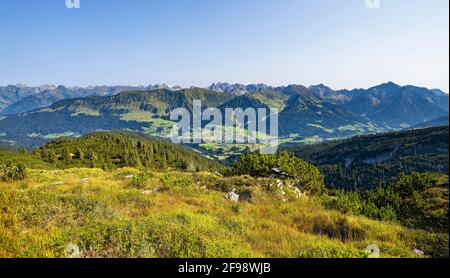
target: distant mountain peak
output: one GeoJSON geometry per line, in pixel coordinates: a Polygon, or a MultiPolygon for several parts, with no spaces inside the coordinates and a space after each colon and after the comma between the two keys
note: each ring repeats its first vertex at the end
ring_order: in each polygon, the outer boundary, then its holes
{"type": "Polygon", "coordinates": [[[319,90],[321,90],[334,91],[334,90],[327,86],[322,83],[321,84],[313,85],[310,86],[309,89],[314,90],[314,89],[319,90]]]}
{"type": "Polygon", "coordinates": [[[21,82],[20,82],[15,85],[15,86],[22,89],[28,87],[25,83],[21,82]]]}
{"type": "Polygon", "coordinates": [[[373,87],[368,90],[378,89],[389,90],[389,89],[393,90],[403,87],[391,81],[388,82],[384,83],[383,83],[379,85],[373,87]]]}
{"type": "Polygon", "coordinates": [[[401,87],[401,86],[391,81],[387,82],[381,85],[391,86],[400,87],[401,87]]]}
{"type": "Polygon", "coordinates": [[[49,84],[43,84],[37,87],[39,88],[39,89],[43,91],[46,90],[52,90],[56,89],[56,86],[49,84]]]}

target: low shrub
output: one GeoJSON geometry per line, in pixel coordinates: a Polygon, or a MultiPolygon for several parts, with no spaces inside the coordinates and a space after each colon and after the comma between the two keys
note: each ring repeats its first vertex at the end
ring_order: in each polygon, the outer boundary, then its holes
{"type": "Polygon", "coordinates": [[[415,237],[414,235],[415,247],[424,252],[426,256],[430,256],[433,258],[449,258],[449,234],[435,234],[419,231],[415,237]]]}
{"type": "Polygon", "coordinates": [[[139,189],[143,189],[147,186],[146,185],[148,178],[145,174],[140,174],[133,176],[130,182],[129,187],[139,189]]]}
{"type": "Polygon", "coordinates": [[[150,206],[152,204],[149,198],[148,198],[140,192],[139,191],[127,190],[128,191],[120,192],[117,196],[117,198],[120,204],[123,205],[130,206],[138,208],[146,208],[150,206]]]}
{"type": "Polygon", "coordinates": [[[162,176],[160,180],[163,185],[163,186],[167,187],[174,186],[185,187],[190,186],[193,184],[193,180],[189,177],[184,176],[178,177],[176,177],[170,174],[164,174],[166,175],[162,176]]]}
{"type": "Polygon", "coordinates": [[[15,165],[10,161],[5,162],[7,163],[1,163],[0,165],[0,169],[2,173],[1,180],[7,182],[21,180],[25,179],[26,175],[26,168],[23,164],[19,163],[20,164],[15,165]]]}
{"type": "Polygon", "coordinates": [[[256,152],[242,155],[239,160],[234,163],[231,173],[234,175],[249,175],[253,177],[279,177],[285,179],[296,180],[296,186],[305,191],[312,193],[322,193],[325,189],[324,178],[318,168],[298,158],[294,155],[288,152],[281,152],[271,155],[261,154],[256,152]]]}
{"type": "Polygon", "coordinates": [[[352,192],[348,192],[344,190],[340,189],[341,190],[330,190],[328,194],[321,195],[324,208],[336,210],[342,213],[348,213],[354,215],[360,215],[362,211],[364,205],[362,200],[360,196],[356,193],[352,192]]]}
{"type": "Polygon", "coordinates": [[[350,223],[346,217],[341,217],[335,220],[328,217],[321,217],[320,219],[316,218],[314,222],[313,229],[313,233],[319,234],[326,235],[331,238],[340,240],[344,242],[349,241],[353,241],[364,240],[365,236],[365,230],[360,227],[350,223]]]}

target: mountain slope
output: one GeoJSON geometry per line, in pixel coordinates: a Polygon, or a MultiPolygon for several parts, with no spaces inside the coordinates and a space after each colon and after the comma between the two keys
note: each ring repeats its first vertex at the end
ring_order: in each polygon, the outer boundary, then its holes
{"type": "Polygon", "coordinates": [[[164,90],[124,92],[113,96],[63,100],[54,104],[47,108],[40,109],[25,113],[0,117],[0,131],[4,132],[0,138],[0,142],[7,144],[29,146],[37,146],[60,136],[78,136],[100,130],[131,130],[149,133],[153,135],[166,136],[173,123],[169,121],[169,111],[176,108],[183,107],[191,111],[193,100],[199,99],[205,107],[216,107],[234,97],[227,94],[221,94],[202,89],[187,89],[179,91],[164,90]]]}
{"type": "MultiPolygon", "coordinates": [[[[388,83],[365,90],[335,91],[323,85],[312,86],[308,88],[300,85],[292,85],[284,87],[272,87],[261,84],[244,86],[246,93],[242,95],[231,93],[217,92],[206,89],[196,88],[177,90],[160,85],[165,88],[148,91],[128,91],[116,94],[120,90],[130,89],[130,87],[112,87],[72,88],[70,93],[62,86],[55,88],[47,86],[36,89],[36,94],[26,89],[9,88],[7,93],[0,95],[0,99],[11,101],[18,98],[24,99],[24,103],[17,101],[14,107],[7,108],[6,111],[17,111],[26,110],[33,106],[39,106],[64,98],[46,108],[42,108],[27,112],[0,117],[0,144],[5,145],[36,146],[62,135],[78,136],[99,130],[133,130],[157,136],[165,137],[174,123],[170,121],[169,112],[174,109],[182,107],[191,111],[193,100],[201,100],[204,108],[217,107],[221,109],[227,108],[266,108],[270,107],[279,109],[279,134],[287,140],[310,142],[406,128],[443,116],[448,116],[448,96],[440,91],[410,86],[400,86],[393,83],[388,83]],[[93,96],[87,97],[90,93],[107,94],[107,96],[93,96]],[[72,99],[74,90],[80,98],[72,99]]],[[[227,84],[220,84],[221,91],[228,91],[238,86],[227,88],[227,84]]]]}
{"type": "Polygon", "coordinates": [[[422,123],[412,127],[413,128],[427,128],[434,127],[449,126],[449,116],[443,116],[445,117],[440,117],[424,123],[422,123]]]}
{"type": "Polygon", "coordinates": [[[442,116],[448,115],[449,109],[449,96],[439,90],[431,90],[424,88],[413,86],[401,86],[392,82],[388,82],[368,89],[342,90],[334,90],[322,84],[314,86],[306,87],[299,85],[291,85],[284,87],[273,87],[262,84],[254,85],[248,85],[236,84],[232,85],[225,83],[215,84],[209,88],[217,91],[238,94],[247,94],[259,91],[270,92],[276,92],[291,97],[300,93],[312,95],[324,102],[337,106],[354,114],[365,118],[380,128],[391,129],[398,129],[412,126],[442,116]]]}
{"type": "Polygon", "coordinates": [[[280,114],[280,120],[283,124],[280,127],[280,134],[285,135],[294,134],[298,133],[302,136],[329,136],[342,137],[357,132],[366,133],[370,131],[370,121],[349,111],[344,108],[332,104],[312,94],[310,90],[304,87],[299,87],[295,88],[291,87],[283,91],[287,95],[293,95],[286,104],[286,106],[280,114]]]}
{"type": "Polygon", "coordinates": [[[63,86],[43,85],[39,87],[27,87],[24,85],[0,87],[0,115],[6,115],[22,113],[49,106],[58,101],[67,99],[84,98],[95,96],[106,96],[115,95],[122,92],[136,90],[147,91],[159,89],[173,90],[177,87],[172,88],[164,84],[159,85],[150,85],[146,87],[142,86],[92,86],[84,88],[78,87],[71,88],[63,86]]]}
{"type": "Polygon", "coordinates": [[[365,90],[356,90],[348,92],[343,91],[342,93],[350,97],[350,101],[344,102],[343,107],[357,114],[368,118],[379,126],[389,128],[405,128],[426,121],[434,119],[441,116],[448,115],[449,109],[449,96],[445,93],[418,87],[410,86],[400,86],[390,82],[365,90]]]}
{"type": "Polygon", "coordinates": [[[15,102],[16,102],[22,99],[39,93],[43,91],[43,89],[38,87],[32,88],[21,84],[17,84],[19,85],[0,86],[0,113],[7,107],[15,102]]]}
{"type": "Polygon", "coordinates": [[[326,177],[326,182],[329,187],[341,187],[356,190],[365,189],[380,185],[385,185],[401,173],[422,172],[430,171],[447,173],[449,169],[449,131],[448,127],[435,128],[415,130],[351,138],[346,140],[329,142],[310,146],[287,145],[282,148],[293,152],[298,156],[318,166],[326,177]]]}
{"type": "Polygon", "coordinates": [[[63,101],[49,107],[62,112],[75,113],[83,113],[83,110],[88,110],[95,111],[103,115],[121,114],[127,110],[137,109],[143,111],[150,112],[157,115],[164,116],[169,116],[170,111],[177,108],[185,108],[192,112],[193,100],[201,100],[203,107],[217,107],[228,100],[232,99],[233,96],[211,92],[205,89],[195,88],[191,89],[186,89],[178,91],[172,91],[164,89],[155,90],[147,92],[143,91],[132,91],[124,92],[120,94],[108,97],[97,97],[85,99],[78,99],[71,101],[63,101]]]}

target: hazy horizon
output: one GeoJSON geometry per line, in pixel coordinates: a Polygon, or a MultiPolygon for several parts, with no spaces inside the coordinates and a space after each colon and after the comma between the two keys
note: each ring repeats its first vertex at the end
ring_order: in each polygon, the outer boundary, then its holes
{"type": "MultiPolygon", "coordinates": [[[[207,88],[212,85],[221,83],[225,84],[234,85],[254,85],[263,84],[273,88],[282,87],[286,87],[292,85],[299,85],[307,87],[323,85],[332,89],[336,91],[343,90],[347,90],[362,89],[366,90],[377,86],[391,82],[402,87],[407,86],[414,86],[421,87],[414,84],[401,84],[391,81],[387,81],[379,84],[375,84],[371,86],[367,87],[343,88],[336,88],[329,86],[325,83],[315,84],[308,84],[292,83],[288,84],[276,85],[265,83],[233,83],[227,82],[220,81],[216,82],[213,82],[206,86],[182,86],[175,84],[162,83],[146,84],[95,84],[84,86],[73,85],[71,86],[63,84],[52,84],[48,83],[36,84],[28,84],[24,82],[18,82],[14,84],[0,84],[0,86],[23,86],[30,87],[53,86],[57,87],[62,86],[68,88],[77,88],[100,87],[104,86],[109,87],[119,86],[130,87],[146,87],[151,86],[166,85],[171,88],[180,87],[184,89],[189,88],[207,88]]],[[[449,93],[439,88],[435,88],[423,87],[431,90],[440,90],[448,95],[449,93]]]]}
{"type": "Polygon", "coordinates": [[[0,69],[0,84],[11,85],[21,82],[31,86],[50,84],[67,86],[126,85],[132,86],[164,83],[184,87],[205,87],[217,82],[248,84],[262,83],[274,86],[297,84],[308,86],[322,83],[334,89],[368,88],[390,81],[398,84],[419,86],[449,92],[449,43],[448,12],[449,4],[448,0],[381,0],[380,8],[367,8],[365,0],[320,0],[316,1],[302,0],[224,0],[210,1],[200,0],[182,1],[178,0],[158,1],[81,0],[81,9],[66,9],[64,0],[27,1],[23,0],[1,0],[0,9],[6,13],[0,18],[0,36],[6,41],[0,45],[0,58],[6,66],[0,69]]]}

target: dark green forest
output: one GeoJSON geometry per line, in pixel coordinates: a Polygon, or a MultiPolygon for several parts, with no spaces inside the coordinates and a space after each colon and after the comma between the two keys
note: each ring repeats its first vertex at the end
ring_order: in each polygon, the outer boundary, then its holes
{"type": "Polygon", "coordinates": [[[67,138],[60,138],[52,141],[40,148],[34,150],[34,155],[41,158],[43,161],[61,168],[77,167],[100,168],[106,170],[110,170],[122,167],[146,168],[158,170],[166,170],[170,169],[186,171],[211,171],[223,168],[223,166],[215,161],[204,158],[192,151],[163,140],[150,137],[145,135],[128,132],[96,132],[77,139],[67,138]]]}
{"type": "Polygon", "coordinates": [[[293,144],[281,146],[283,149],[293,153],[297,156],[317,166],[324,175],[327,186],[331,188],[344,188],[358,192],[380,186],[386,186],[402,173],[425,172],[435,172],[448,173],[449,167],[449,127],[439,127],[437,128],[422,129],[365,136],[360,136],[338,141],[332,141],[309,146],[293,144]]]}

